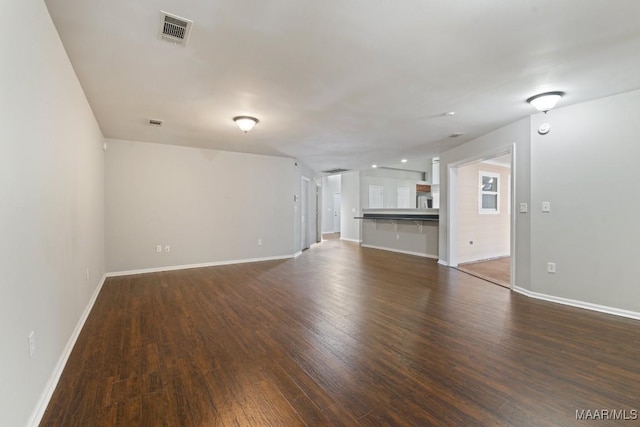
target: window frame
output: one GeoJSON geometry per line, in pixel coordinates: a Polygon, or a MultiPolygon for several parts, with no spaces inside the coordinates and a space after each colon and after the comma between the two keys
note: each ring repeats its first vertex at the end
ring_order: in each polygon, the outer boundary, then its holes
{"type": "Polygon", "coordinates": [[[479,176],[478,195],[478,214],[491,214],[496,215],[500,214],[500,193],[502,184],[501,183],[501,174],[493,172],[479,171],[478,176],[479,176]],[[483,177],[493,178],[497,179],[496,186],[496,191],[487,191],[483,190],[483,177]],[[496,197],[496,208],[487,208],[483,207],[483,196],[490,195],[496,197]]]}

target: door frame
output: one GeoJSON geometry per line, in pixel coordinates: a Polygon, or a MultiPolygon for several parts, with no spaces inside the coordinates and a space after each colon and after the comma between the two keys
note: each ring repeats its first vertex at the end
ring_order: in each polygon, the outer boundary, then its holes
{"type": "Polygon", "coordinates": [[[301,250],[308,249],[311,245],[309,238],[309,231],[310,227],[309,216],[309,187],[310,179],[302,175],[301,180],[301,187],[300,202],[301,206],[300,213],[301,224],[300,229],[300,242],[301,250]]]}
{"type": "Polygon", "coordinates": [[[448,214],[445,220],[445,224],[449,231],[448,236],[448,267],[458,267],[458,250],[457,243],[458,225],[457,198],[458,168],[470,164],[486,160],[504,155],[510,155],[511,160],[510,183],[510,283],[510,289],[515,288],[516,268],[516,227],[517,211],[515,207],[516,200],[516,144],[514,143],[508,145],[483,152],[468,158],[447,164],[447,174],[448,178],[447,187],[448,196],[447,205],[448,214]]]}
{"type": "Polygon", "coordinates": [[[336,193],[333,193],[332,204],[333,221],[332,226],[333,224],[333,233],[340,233],[341,231],[342,226],[341,221],[341,205],[342,207],[341,199],[342,193],[336,193]],[[336,196],[340,196],[340,205],[338,210],[336,210],[336,196]],[[337,217],[338,218],[338,222],[339,226],[337,232],[335,228],[336,222],[335,218],[337,217]],[[337,211],[337,216],[336,214],[337,211]]]}

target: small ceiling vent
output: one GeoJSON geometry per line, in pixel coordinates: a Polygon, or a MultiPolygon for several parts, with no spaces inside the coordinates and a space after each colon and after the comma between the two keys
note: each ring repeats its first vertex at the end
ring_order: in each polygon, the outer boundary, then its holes
{"type": "Polygon", "coordinates": [[[465,133],[463,132],[455,132],[453,133],[448,137],[455,138],[465,135],[465,133]]]}
{"type": "Polygon", "coordinates": [[[174,43],[185,46],[188,41],[193,21],[162,11],[160,13],[160,21],[159,38],[174,43]]]}
{"type": "Polygon", "coordinates": [[[331,169],[322,171],[323,173],[332,174],[336,174],[345,172],[349,171],[349,169],[337,168],[333,168],[335,169],[331,169]]]}
{"type": "Polygon", "coordinates": [[[162,120],[154,119],[149,119],[149,124],[155,126],[160,126],[164,123],[163,122],[162,120]]]}

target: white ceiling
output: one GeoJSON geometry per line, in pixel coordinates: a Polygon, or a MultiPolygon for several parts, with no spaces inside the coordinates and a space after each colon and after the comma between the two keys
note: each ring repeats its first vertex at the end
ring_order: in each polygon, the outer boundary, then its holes
{"type": "Polygon", "coordinates": [[[105,137],[295,157],[318,171],[336,167],[355,168],[436,154],[535,112],[524,100],[532,95],[549,89],[567,92],[558,107],[640,88],[640,0],[326,0],[46,0],[48,8],[105,137]],[[185,48],[158,39],[160,9],[195,21],[189,42],[185,48]],[[254,115],[261,120],[254,130],[244,135],[231,120],[236,115],[254,115]],[[148,118],[165,120],[161,128],[148,125],[148,118]],[[461,138],[448,138],[454,132],[465,132],[461,138]],[[442,116],[446,111],[456,111],[453,117],[442,116]]]}

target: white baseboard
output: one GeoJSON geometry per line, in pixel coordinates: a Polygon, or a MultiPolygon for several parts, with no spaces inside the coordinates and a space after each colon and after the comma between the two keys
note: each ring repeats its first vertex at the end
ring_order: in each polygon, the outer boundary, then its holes
{"type": "Polygon", "coordinates": [[[96,288],[76,325],[49,379],[26,426],[37,427],[41,421],[67,362],[83,327],[102,287],[105,283],[106,275],[103,275],[101,280],[96,288]]]}
{"type": "Polygon", "coordinates": [[[510,257],[509,253],[505,254],[496,254],[489,256],[484,256],[481,258],[475,258],[471,260],[458,260],[458,265],[463,264],[469,264],[483,262],[496,260],[508,257],[510,257]]]}
{"type": "Polygon", "coordinates": [[[605,306],[582,301],[565,298],[531,291],[514,285],[513,290],[514,291],[529,297],[556,303],[575,307],[614,315],[633,319],[640,320],[640,313],[632,311],[605,306]]]}
{"type": "Polygon", "coordinates": [[[289,255],[257,258],[233,260],[211,262],[194,264],[181,265],[158,267],[142,269],[122,271],[112,272],[107,273],[105,277],[115,277],[128,275],[149,273],[167,271],[181,270],[186,269],[207,267],[256,262],[278,260],[294,258],[303,252],[300,251],[295,254],[289,255]]]}
{"type": "Polygon", "coordinates": [[[302,254],[302,250],[298,251],[294,254],[293,254],[292,258],[296,258],[302,254]]]}
{"type": "Polygon", "coordinates": [[[438,259],[438,264],[441,265],[449,267],[449,266],[448,262],[445,261],[440,259],[439,261],[438,259]]]}
{"type": "Polygon", "coordinates": [[[428,254],[417,252],[407,251],[391,248],[386,247],[382,247],[371,245],[361,244],[362,247],[375,249],[382,250],[399,253],[422,257],[434,259],[438,259],[437,255],[428,254]]]}
{"type": "Polygon", "coordinates": [[[362,241],[362,240],[346,238],[341,237],[340,240],[348,241],[357,243],[361,243],[362,241]]]}

